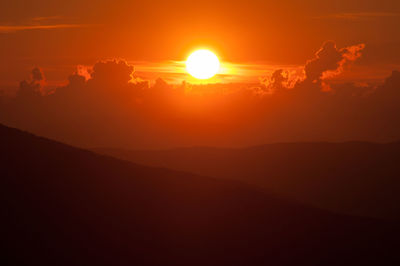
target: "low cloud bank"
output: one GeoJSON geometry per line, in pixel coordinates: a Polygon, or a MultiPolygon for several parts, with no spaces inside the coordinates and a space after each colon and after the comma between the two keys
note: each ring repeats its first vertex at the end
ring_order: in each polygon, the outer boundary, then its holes
{"type": "Polygon", "coordinates": [[[361,56],[363,44],[339,49],[333,42],[326,42],[317,52],[313,58],[306,62],[304,68],[297,71],[277,70],[271,76],[261,80],[261,85],[256,88],[240,84],[219,84],[197,85],[184,83],[174,86],[159,78],[153,85],[134,76],[134,67],[122,60],[100,61],[90,69],[80,67],[68,79],[68,84],[44,94],[45,75],[38,67],[33,69],[29,80],[22,81],[16,97],[10,98],[0,94],[0,122],[75,145],[87,147],[109,146],[131,148],[159,148],[200,145],[225,146],[241,146],[280,141],[333,141],[356,140],[387,141],[400,140],[400,124],[397,119],[400,115],[400,72],[394,71],[381,86],[373,87],[363,84],[329,84],[329,78],[344,71],[346,65],[351,63],[361,56]]]}

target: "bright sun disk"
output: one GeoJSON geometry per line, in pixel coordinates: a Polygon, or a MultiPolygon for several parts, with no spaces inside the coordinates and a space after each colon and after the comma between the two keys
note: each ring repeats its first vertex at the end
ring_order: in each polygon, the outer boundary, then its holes
{"type": "Polygon", "coordinates": [[[187,58],[186,65],[186,69],[189,74],[198,79],[208,79],[212,77],[218,73],[220,69],[220,63],[218,57],[212,52],[208,50],[202,49],[194,52],[187,58]]]}

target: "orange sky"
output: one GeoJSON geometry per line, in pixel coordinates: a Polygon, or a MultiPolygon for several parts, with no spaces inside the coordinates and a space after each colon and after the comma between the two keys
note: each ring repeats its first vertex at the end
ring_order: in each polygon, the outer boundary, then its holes
{"type": "Polygon", "coordinates": [[[15,0],[0,2],[0,83],[3,87],[18,86],[19,81],[27,78],[27,74],[32,67],[38,66],[45,70],[49,86],[65,82],[65,77],[74,71],[77,65],[92,65],[100,59],[121,58],[134,63],[143,76],[158,76],[171,80],[176,79],[176,75],[167,76],[172,70],[164,70],[175,66],[172,62],[183,61],[194,48],[205,46],[216,52],[223,62],[234,65],[240,73],[231,82],[257,82],[259,78],[284,65],[293,67],[302,66],[311,58],[325,40],[334,40],[340,48],[360,43],[367,44],[363,55],[343,78],[347,79],[380,81],[400,65],[400,60],[398,27],[400,22],[400,2],[395,0],[369,1],[342,0],[333,2],[310,0],[296,1],[203,1],[196,3],[189,1],[74,1],[58,1],[42,0],[36,1],[15,0]]]}
{"type": "Polygon", "coordinates": [[[152,148],[203,145],[220,146],[244,146],[283,141],[337,141],[352,140],[391,141],[400,139],[400,88],[400,67],[400,0],[342,0],[334,1],[306,0],[278,1],[258,0],[236,1],[179,1],[39,0],[8,0],[0,2],[0,122],[78,146],[92,147],[105,146],[137,148],[152,148]],[[221,73],[209,80],[200,82],[186,73],[184,63],[189,54],[197,48],[208,48],[217,54],[222,64],[221,73]]]}

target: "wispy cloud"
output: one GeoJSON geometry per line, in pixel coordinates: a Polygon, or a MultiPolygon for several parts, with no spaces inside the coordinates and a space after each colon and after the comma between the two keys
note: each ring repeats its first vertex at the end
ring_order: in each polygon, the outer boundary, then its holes
{"type": "Polygon", "coordinates": [[[34,30],[47,30],[56,29],[77,28],[86,27],[90,25],[80,24],[56,24],[52,25],[0,25],[0,33],[10,33],[19,31],[34,30]]]}
{"type": "Polygon", "coordinates": [[[389,17],[400,17],[400,13],[384,12],[353,12],[355,13],[349,12],[343,12],[345,13],[341,13],[329,14],[320,16],[312,17],[315,19],[332,19],[351,20],[368,20],[389,17]]]}
{"type": "MultiPolygon", "coordinates": [[[[264,76],[268,74],[272,74],[275,70],[283,68],[292,71],[296,71],[303,66],[295,65],[285,65],[265,62],[245,63],[221,62],[220,70],[218,74],[210,80],[207,80],[208,83],[257,83],[260,76],[264,76]]],[[[180,83],[183,81],[188,81],[195,84],[205,82],[193,78],[187,73],[185,63],[184,61],[168,61],[154,62],[132,61],[128,62],[135,67],[135,76],[149,80],[154,80],[158,78],[162,78],[170,83],[180,83]]]]}
{"type": "Polygon", "coordinates": [[[51,30],[58,29],[79,28],[93,26],[93,25],[84,24],[76,23],[71,22],[72,17],[67,17],[56,15],[52,16],[46,16],[34,17],[24,22],[16,23],[8,23],[0,25],[0,33],[11,33],[20,31],[39,30],[51,30]]]}

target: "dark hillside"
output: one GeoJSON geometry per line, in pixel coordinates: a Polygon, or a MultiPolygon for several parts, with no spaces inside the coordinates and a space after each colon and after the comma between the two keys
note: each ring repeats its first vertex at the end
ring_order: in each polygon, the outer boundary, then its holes
{"type": "Polygon", "coordinates": [[[279,200],[237,182],[207,178],[180,172],[146,167],[81,150],[0,125],[0,147],[2,227],[2,238],[7,248],[3,252],[3,259],[10,265],[213,265],[387,265],[398,257],[396,225],[368,219],[347,217],[279,200]]]}
{"type": "Polygon", "coordinates": [[[267,192],[286,198],[336,212],[359,216],[364,216],[400,220],[400,142],[383,144],[360,142],[346,142],[344,143],[290,143],[272,144],[242,149],[193,148],[158,151],[133,151],[113,149],[96,149],[101,153],[105,153],[116,157],[151,166],[160,166],[207,176],[237,180],[257,186],[267,192]]]}

